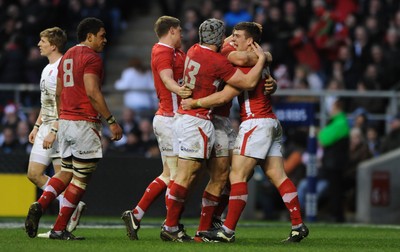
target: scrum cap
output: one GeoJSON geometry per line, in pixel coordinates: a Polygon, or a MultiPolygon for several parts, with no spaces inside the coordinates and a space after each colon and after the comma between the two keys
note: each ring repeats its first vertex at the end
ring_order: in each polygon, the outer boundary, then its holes
{"type": "Polygon", "coordinates": [[[200,26],[199,29],[199,37],[200,43],[210,44],[211,45],[215,45],[219,47],[222,45],[224,33],[225,33],[225,27],[223,21],[213,18],[205,20],[200,26]]]}

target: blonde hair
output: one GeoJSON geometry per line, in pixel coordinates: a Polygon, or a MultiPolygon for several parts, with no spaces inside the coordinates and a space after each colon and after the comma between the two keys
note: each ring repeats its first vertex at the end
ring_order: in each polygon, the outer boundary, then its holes
{"type": "Polygon", "coordinates": [[[54,27],[43,30],[40,34],[41,39],[43,37],[47,38],[50,44],[56,46],[59,52],[62,52],[64,49],[65,45],[67,41],[67,36],[65,31],[58,27],[54,27]]]}

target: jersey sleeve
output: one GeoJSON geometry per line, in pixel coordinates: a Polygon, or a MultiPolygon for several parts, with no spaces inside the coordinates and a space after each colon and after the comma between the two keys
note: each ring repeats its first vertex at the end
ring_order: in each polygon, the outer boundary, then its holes
{"type": "Polygon", "coordinates": [[[161,50],[163,51],[159,51],[155,56],[157,60],[156,69],[156,70],[158,73],[165,69],[173,69],[173,57],[171,57],[171,54],[172,52],[168,50],[161,50]]]}
{"type": "Polygon", "coordinates": [[[87,63],[85,65],[84,74],[94,74],[100,77],[102,76],[102,70],[103,64],[101,59],[99,55],[93,54],[92,54],[86,59],[87,63]]]}
{"type": "Polygon", "coordinates": [[[219,69],[218,67],[219,75],[225,82],[231,78],[233,76],[237,69],[229,62],[225,56],[219,55],[218,60],[219,64],[218,62],[219,69]]]}
{"type": "Polygon", "coordinates": [[[221,50],[221,54],[226,57],[228,57],[228,56],[231,52],[236,51],[236,50],[232,45],[228,43],[229,44],[225,44],[221,50]]]}

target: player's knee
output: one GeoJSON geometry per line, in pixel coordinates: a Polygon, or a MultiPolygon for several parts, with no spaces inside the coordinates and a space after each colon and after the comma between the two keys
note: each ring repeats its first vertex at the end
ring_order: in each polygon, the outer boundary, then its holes
{"type": "Polygon", "coordinates": [[[70,172],[72,173],[73,169],[72,160],[68,159],[62,159],[61,162],[61,171],[70,172]]]}
{"type": "Polygon", "coordinates": [[[96,169],[97,162],[73,162],[73,175],[79,178],[85,178],[91,175],[96,169]]]}
{"type": "Polygon", "coordinates": [[[37,184],[40,180],[41,177],[44,176],[44,175],[41,169],[36,169],[31,166],[28,167],[27,176],[28,178],[32,183],[37,184]]]}
{"type": "Polygon", "coordinates": [[[176,178],[177,168],[177,162],[178,158],[176,157],[165,157],[165,161],[169,169],[169,179],[174,180],[176,178]]]}
{"type": "Polygon", "coordinates": [[[76,186],[77,187],[82,188],[80,189],[86,190],[87,184],[87,183],[77,179],[73,178],[70,183],[76,186]]]}
{"type": "Polygon", "coordinates": [[[170,180],[170,176],[167,176],[163,174],[162,174],[157,178],[161,179],[168,187],[170,180]]]}
{"type": "Polygon", "coordinates": [[[27,175],[28,178],[32,183],[37,184],[37,183],[39,180],[39,176],[40,176],[37,172],[30,170],[28,170],[27,175]]]}

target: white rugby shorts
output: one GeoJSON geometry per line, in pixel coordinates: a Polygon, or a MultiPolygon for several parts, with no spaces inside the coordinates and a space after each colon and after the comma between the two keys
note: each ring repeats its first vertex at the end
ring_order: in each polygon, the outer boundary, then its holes
{"type": "Polygon", "coordinates": [[[233,149],[237,134],[236,133],[232,126],[232,124],[229,118],[228,117],[218,116],[217,115],[213,117],[212,122],[214,126],[215,132],[215,134],[214,153],[216,157],[228,157],[229,155],[229,150],[233,149]]]}
{"type": "Polygon", "coordinates": [[[60,120],[59,123],[59,141],[61,157],[66,158],[72,155],[73,156],[82,159],[93,159],[102,158],[102,145],[101,143],[102,127],[101,123],[99,123],[84,121],[60,120]]]}
{"type": "Polygon", "coordinates": [[[175,121],[174,117],[170,117],[159,115],[155,115],[153,121],[153,127],[154,133],[157,139],[158,145],[162,156],[175,156],[173,149],[174,141],[177,141],[175,137],[174,136],[174,131],[173,129],[175,121]]]}
{"type": "Polygon", "coordinates": [[[58,140],[58,135],[52,146],[50,149],[45,149],[43,148],[43,144],[44,138],[48,135],[50,131],[52,126],[51,122],[47,123],[43,123],[40,126],[35,138],[33,146],[30,155],[29,161],[39,163],[47,166],[51,163],[54,158],[60,158],[60,154],[58,140]]]}
{"type": "Polygon", "coordinates": [[[215,141],[214,130],[214,126],[210,120],[203,119],[185,114],[176,116],[176,120],[174,126],[174,133],[178,143],[174,146],[174,150],[180,158],[201,159],[208,159],[210,156],[212,147],[215,141]]]}
{"type": "Polygon", "coordinates": [[[263,160],[268,156],[273,156],[282,157],[282,128],[280,124],[279,120],[270,118],[257,118],[255,119],[249,119],[244,121],[240,124],[238,136],[237,136],[234,147],[233,154],[251,157],[263,160]]]}

